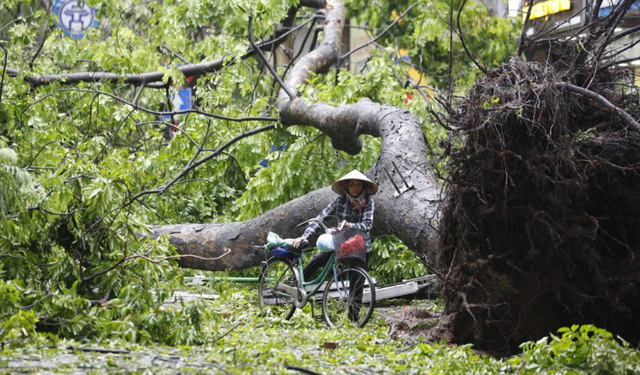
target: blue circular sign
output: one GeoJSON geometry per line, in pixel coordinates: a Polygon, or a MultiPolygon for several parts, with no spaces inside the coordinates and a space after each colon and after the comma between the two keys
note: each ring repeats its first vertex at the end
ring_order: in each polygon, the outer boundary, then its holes
{"type": "Polygon", "coordinates": [[[76,0],[64,1],[58,0],[54,6],[54,11],[58,18],[59,26],[66,34],[76,38],[81,38],[84,36],[84,32],[91,27],[95,27],[97,23],[95,11],[91,6],[87,5],[85,1],[80,2],[76,0]]]}

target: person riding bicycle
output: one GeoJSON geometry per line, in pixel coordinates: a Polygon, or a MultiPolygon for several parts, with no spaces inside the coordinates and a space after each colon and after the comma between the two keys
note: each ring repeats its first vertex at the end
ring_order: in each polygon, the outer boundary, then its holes
{"type": "MultiPolygon", "coordinates": [[[[341,221],[346,221],[345,228],[353,228],[369,234],[373,224],[375,204],[372,196],[376,194],[379,186],[357,170],[353,170],[332,184],[331,188],[338,196],[316,217],[324,221],[329,217],[336,217],[341,221]]],[[[304,269],[304,279],[309,280],[317,270],[328,262],[332,253],[319,251],[304,269]]],[[[306,229],[302,236],[294,239],[294,247],[299,247],[301,243],[314,235],[321,228],[317,222],[313,222],[306,229]]],[[[365,240],[367,250],[366,257],[366,263],[362,266],[366,271],[371,249],[371,240],[368,234],[365,240]]]]}

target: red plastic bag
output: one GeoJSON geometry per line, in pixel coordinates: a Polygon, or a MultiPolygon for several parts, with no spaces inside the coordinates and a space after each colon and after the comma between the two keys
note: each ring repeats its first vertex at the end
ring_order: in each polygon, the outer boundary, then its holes
{"type": "Polygon", "coordinates": [[[363,250],[364,250],[365,246],[364,238],[359,234],[350,238],[341,245],[341,256],[345,256],[354,255],[363,250]]]}
{"type": "Polygon", "coordinates": [[[365,241],[362,235],[357,234],[344,242],[340,247],[340,251],[337,259],[353,258],[360,259],[366,259],[366,248],[365,241]]]}

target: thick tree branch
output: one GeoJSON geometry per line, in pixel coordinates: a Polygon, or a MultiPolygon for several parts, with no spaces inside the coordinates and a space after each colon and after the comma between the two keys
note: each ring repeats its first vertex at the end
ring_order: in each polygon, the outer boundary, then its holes
{"type": "MultiPolygon", "coordinates": [[[[135,75],[123,75],[118,73],[100,72],[91,72],[60,74],[47,74],[36,76],[23,76],[24,80],[34,87],[50,84],[56,82],[60,82],[64,84],[75,84],[83,82],[91,83],[94,82],[109,82],[114,83],[123,82],[130,85],[139,86],[145,85],[152,88],[165,87],[168,83],[162,82],[165,73],[161,71],[159,72],[152,72],[135,75]],[[163,83],[159,86],[149,85],[153,83],[163,83]]],[[[249,48],[245,54],[239,58],[243,60],[253,56],[257,49],[262,50],[269,49],[273,44],[277,45],[281,43],[291,34],[297,30],[290,27],[295,19],[289,15],[282,24],[277,28],[273,36],[264,39],[254,47],[249,48]]],[[[198,75],[215,72],[221,69],[226,65],[233,63],[229,61],[225,62],[225,58],[220,58],[216,60],[194,64],[189,64],[178,67],[177,70],[181,72],[186,76],[198,75]]],[[[5,68],[6,73],[11,77],[17,77],[23,75],[21,71],[11,68],[5,68]]],[[[312,6],[316,7],[324,1],[308,1],[302,3],[308,3],[312,6]]]]}
{"type": "MultiPolygon", "coordinates": [[[[286,125],[301,124],[315,127],[331,137],[334,147],[356,154],[363,147],[358,135],[365,134],[381,138],[381,151],[377,163],[367,174],[378,183],[380,190],[375,196],[376,206],[373,235],[378,236],[393,233],[411,249],[422,255],[422,259],[428,260],[438,237],[436,229],[439,218],[437,208],[440,204],[442,189],[437,179],[430,170],[421,124],[416,117],[404,109],[377,104],[365,98],[354,104],[336,108],[323,103],[309,104],[298,98],[289,101],[288,95],[282,90],[279,108],[282,123],[286,125]]],[[[259,265],[266,255],[253,247],[264,243],[269,231],[274,231],[284,238],[300,236],[302,230],[296,225],[319,213],[336,195],[327,186],[287,203],[248,221],[222,224],[185,224],[154,227],[153,236],[157,237],[163,233],[170,235],[170,241],[180,254],[194,254],[205,257],[218,257],[225,248],[232,248],[233,254],[216,262],[200,262],[188,259],[178,260],[182,267],[212,270],[243,269],[259,265]]],[[[326,69],[337,61],[345,12],[342,1],[334,0],[327,3],[323,42],[314,50],[303,57],[292,69],[287,83],[291,88],[303,83],[312,72],[326,69]]]]}
{"type": "MultiPolygon", "coordinates": [[[[342,43],[342,33],[345,22],[345,10],[341,0],[327,0],[325,20],[323,31],[324,35],[322,43],[314,50],[303,56],[300,60],[292,69],[286,83],[294,92],[300,84],[304,84],[313,72],[320,73],[327,71],[336,61],[339,54],[342,43]]],[[[285,91],[281,91],[280,98],[281,102],[279,107],[286,106],[289,100],[285,91]]]]}
{"type": "MultiPolygon", "coordinates": [[[[638,25],[633,27],[632,27],[612,36],[610,40],[615,41],[624,37],[640,31],[640,25],[638,25]]],[[[603,0],[599,0],[601,1],[603,0]]]]}

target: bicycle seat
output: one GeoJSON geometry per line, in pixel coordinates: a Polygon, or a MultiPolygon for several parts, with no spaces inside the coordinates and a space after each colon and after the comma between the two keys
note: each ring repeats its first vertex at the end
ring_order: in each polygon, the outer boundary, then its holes
{"type": "Polygon", "coordinates": [[[282,247],[287,250],[295,253],[305,249],[309,246],[309,241],[304,239],[301,243],[299,248],[296,248],[293,243],[295,239],[291,238],[288,238],[290,239],[284,239],[285,244],[282,247]]]}

